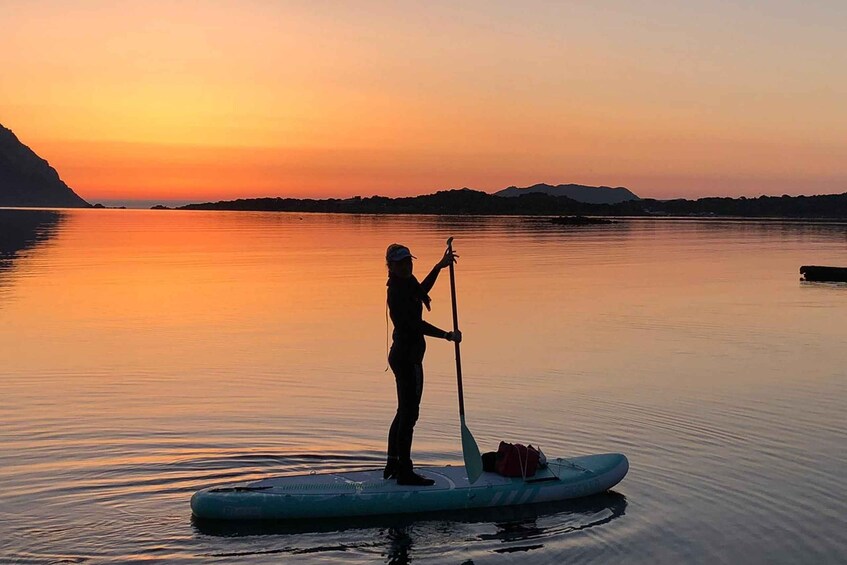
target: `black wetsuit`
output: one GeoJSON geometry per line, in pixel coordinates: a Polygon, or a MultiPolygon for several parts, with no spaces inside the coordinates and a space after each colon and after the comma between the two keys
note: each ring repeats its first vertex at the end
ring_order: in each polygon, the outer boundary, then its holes
{"type": "Polygon", "coordinates": [[[393,340],[388,359],[396,381],[398,408],[390,428],[388,442],[388,459],[397,457],[401,469],[411,470],[412,463],[410,454],[414,427],[419,415],[419,408],[423,387],[423,375],[422,362],[426,347],[424,336],[445,338],[448,333],[422,320],[423,303],[429,303],[428,291],[432,288],[440,270],[436,267],[420,284],[415,277],[403,278],[390,275],[387,285],[388,305],[390,316],[394,325],[393,340]]]}

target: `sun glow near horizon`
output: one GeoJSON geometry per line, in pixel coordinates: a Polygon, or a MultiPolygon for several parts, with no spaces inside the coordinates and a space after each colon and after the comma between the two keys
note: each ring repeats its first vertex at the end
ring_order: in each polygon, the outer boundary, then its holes
{"type": "Polygon", "coordinates": [[[375,2],[353,3],[126,3],[52,1],[38,4],[12,2],[0,16],[6,34],[0,41],[5,79],[0,87],[0,121],[61,172],[62,178],[84,198],[148,198],[219,199],[255,196],[336,197],[377,194],[406,195],[465,186],[485,190],[542,182],[623,185],[648,198],[837,192],[847,190],[847,112],[842,108],[847,78],[831,69],[843,67],[847,44],[838,31],[846,10],[839,4],[822,2],[802,8],[785,3],[770,4],[767,15],[752,7],[659,6],[656,2],[637,10],[622,1],[599,6],[481,3],[417,5],[375,2]]]}

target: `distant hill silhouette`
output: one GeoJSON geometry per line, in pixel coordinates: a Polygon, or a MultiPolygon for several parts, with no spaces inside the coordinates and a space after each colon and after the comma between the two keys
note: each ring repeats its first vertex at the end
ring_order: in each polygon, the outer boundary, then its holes
{"type": "Polygon", "coordinates": [[[666,201],[651,199],[630,200],[613,204],[594,204],[582,202],[563,196],[553,196],[540,192],[523,194],[514,198],[507,198],[469,189],[439,191],[433,194],[413,197],[390,198],[381,196],[334,199],[259,198],[186,205],[180,209],[209,210],[279,211],[301,212],[390,214],[521,215],[615,216],[701,216],[847,219],[847,193],[815,196],[779,197],[763,196],[756,198],[704,198],[696,200],[679,199],[666,201]]]}
{"type": "Polygon", "coordinates": [[[515,197],[535,193],[541,193],[553,196],[564,196],[583,203],[602,204],[613,204],[633,200],[639,200],[639,197],[626,188],[601,186],[600,187],[572,184],[551,185],[545,184],[537,184],[528,187],[520,188],[513,186],[493,193],[497,196],[506,197],[515,197]]]}
{"type": "Polygon", "coordinates": [[[77,195],[60,178],[56,170],[24,144],[20,142],[13,132],[0,124],[0,206],[11,207],[90,207],[90,204],[77,195]]]}
{"type": "Polygon", "coordinates": [[[553,197],[543,194],[530,194],[516,199],[499,197],[485,192],[465,188],[437,192],[433,194],[411,197],[388,198],[383,196],[321,199],[261,198],[188,205],[181,209],[249,210],[342,213],[443,214],[518,214],[577,213],[587,205],[565,197],[553,197]]]}

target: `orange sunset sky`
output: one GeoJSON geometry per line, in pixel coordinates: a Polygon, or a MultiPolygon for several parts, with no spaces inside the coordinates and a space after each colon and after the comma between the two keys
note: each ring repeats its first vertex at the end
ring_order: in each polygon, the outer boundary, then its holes
{"type": "Polygon", "coordinates": [[[223,199],[258,196],[327,197],[418,194],[465,186],[489,191],[539,182],[626,186],[644,198],[847,192],[847,3],[840,1],[695,2],[647,1],[548,2],[204,1],[0,1],[0,122],[58,169],[64,180],[85,199],[223,199]]]}

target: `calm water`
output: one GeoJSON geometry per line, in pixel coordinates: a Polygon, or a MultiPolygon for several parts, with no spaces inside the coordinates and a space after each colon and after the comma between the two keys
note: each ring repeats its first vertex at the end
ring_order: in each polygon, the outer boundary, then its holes
{"type": "MultiPolygon", "coordinates": [[[[847,226],[767,222],[631,220],[608,226],[569,229],[536,219],[395,217],[121,210],[39,212],[0,210],[0,563],[220,562],[225,563],[331,562],[360,563],[844,563],[847,559],[847,286],[799,283],[800,264],[847,265],[847,226]],[[552,457],[618,451],[630,457],[631,472],[613,492],[576,503],[458,515],[219,528],[192,522],[188,498],[200,486],[272,475],[380,466],[394,404],[393,378],[386,368],[384,248],[394,240],[408,244],[419,258],[415,270],[421,277],[439,257],[447,235],[456,235],[458,296],[468,425],[485,451],[502,439],[537,443],[552,457]]],[[[429,346],[423,407],[413,450],[418,465],[461,462],[452,345],[435,339],[429,346]]],[[[449,280],[445,272],[433,292],[432,323],[450,326],[449,280]]]]}

